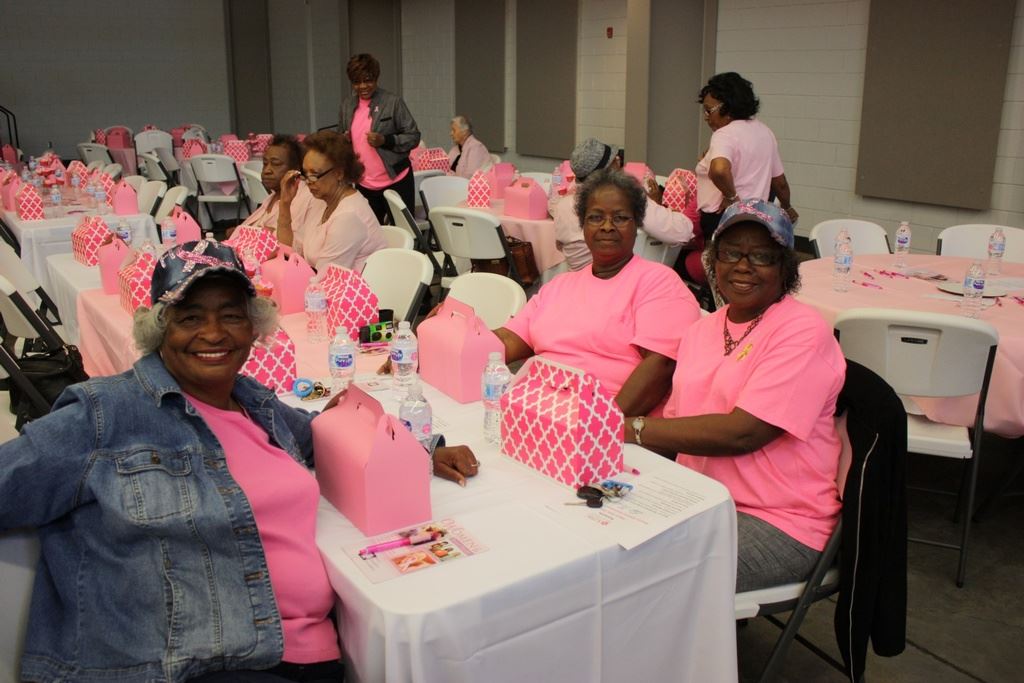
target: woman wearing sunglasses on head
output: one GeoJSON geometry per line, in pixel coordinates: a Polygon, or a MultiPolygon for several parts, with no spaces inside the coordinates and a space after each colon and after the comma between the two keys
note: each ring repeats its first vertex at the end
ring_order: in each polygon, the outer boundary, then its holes
{"type": "Polygon", "coordinates": [[[305,183],[313,197],[325,204],[322,212],[310,211],[303,226],[293,226],[290,211],[281,210],[277,228],[279,242],[290,246],[318,271],[331,263],[360,272],[369,255],[388,246],[380,224],[367,201],[355,188],[364,170],[350,143],[343,135],[330,131],[322,131],[306,138],[301,173],[293,170],[286,173],[281,182],[281,202],[283,207],[290,207],[297,195],[300,182],[305,183]]]}

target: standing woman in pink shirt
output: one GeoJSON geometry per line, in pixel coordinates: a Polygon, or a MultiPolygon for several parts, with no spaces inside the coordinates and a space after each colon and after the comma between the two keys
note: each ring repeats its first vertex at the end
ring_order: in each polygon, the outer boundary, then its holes
{"type": "Polygon", "coordinates": [[[714,75],[701,90],[698,99],[706,122],[713,132],[708,150],[698,163],[695,171],[697,178],[697,199],[702,237],[709,239],[717,226],[723,211],[740,199],[755,199],[768,200],[770,192],[774,193],[791,222],[796,222],[798,214],[791,204],[790,189],[784,173],[775,136],[765,124],[753,118],[759,110],[759,100],[755,95],[751,83],[734,71],[714,75]]]}
{"type": "Polygon", "coordinates": [[[365,196],[381,224],[395,224],[389,218],[390,212],[383,194],[385,190],[392,189],[399,193],[408,208],[415,205],[415,184],[408,153],[419,144],[421,135],[415,121],[402,97],[378,87],[380,64],[371,54],[355,54],[349,61],[346,69],[353,91],[342,103],[339,118],[339,132],[348,136],[365,169],[365,174],[357,186],[358,191],[365,196]]]}

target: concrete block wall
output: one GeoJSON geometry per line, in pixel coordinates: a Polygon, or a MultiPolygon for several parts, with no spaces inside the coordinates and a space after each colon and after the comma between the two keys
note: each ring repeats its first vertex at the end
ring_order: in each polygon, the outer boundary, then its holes
{"type": "Polygon", "coordinates": [[[454,0],[402,0],[402,72],[403,96],[418,124],[424,141],[430,147],[449,148],[452,144],[450,137],[450,120],[455,114],[454,0]]]}
{"type": "Polygon", "coordinates": [[[806,236],[813,225],[822,220],[845,217],[868,219],[883,225],[892,237],[899,220],[909,220],[913,228],[913,251],[934,253],[936,238],[942,228],[959,223],[994,223],[1024,227],[1024,0],[1018,0],[990,210],[979,211],[862,197],[854,192],[870,2],[865,0],[720,0],[715,72],[737,71],[753,82],[761,103],[760,118],[775,131],[795,203],[802,216],[796,231],[806,236]]]}
{"type": "Polygon", "coordinates": [[[623,147],[625,136],[626,33],[626,0],[585,0],[579,4],[577,106],[577,140],[594,137],[610,145],[623,147]],[[612,28],[612,39],[607,37],[607,28],[612,28]]]}

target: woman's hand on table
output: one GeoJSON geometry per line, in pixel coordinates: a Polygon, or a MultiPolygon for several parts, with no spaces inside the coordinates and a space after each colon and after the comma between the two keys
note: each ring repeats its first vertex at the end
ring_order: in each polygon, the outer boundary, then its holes
{"type": "Polygon", "coordinates": [[[440,447],[435,450],[432,456],[433,462],[433,470],[435,475],[454,482],[461,486],[466,486],[466,478],[476,476],[479,469],[479,462],[476,457],[468,447],[460,445],[451,447],[440,447]]]}

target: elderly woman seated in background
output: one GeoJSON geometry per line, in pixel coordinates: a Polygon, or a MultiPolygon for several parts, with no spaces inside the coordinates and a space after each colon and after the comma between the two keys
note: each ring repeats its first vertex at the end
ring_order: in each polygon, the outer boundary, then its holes
{"type": "MultiPolygon", "coordinates": [[[[69,386],[48,415],[26,425],[21,436],[0,446],[0,529],[37,526],[42,551],[20,673],[25,680],[187,681],[250,680],[242,674],[218,675],[221,670],[260,670],[259,681],[342,681],[338,634],[330,615],[336,599],[314,540],[319,489],[308,467],[313,463],[312,414],[284,405],[272,391],[239,373],[256,339],[277,329],[277,310],[270,300],[258,297],[231,247],[203,240],[176,246],[160,257],[150,287],[154,307],[136,312],[134,334],[143,356],[129,372],[69,386]]],[[[435,450],[435,473],[462,482],[476,472],[475,459],[467,448],[435,450]]]]}
{"type": "MultiPolygon", "coordinates": [[[[281,206],[280,195],[281,182],[287,171],[301,171],[302,149],[294,137],[286,135],[276,135],[266,149],[263,156],[261,178],[261,183],[270,194],[253,213],[249,215],[241,225],[263,227],[273,232],[277,230],[278,219],[281,206]]],[[[304,224],[309,211],[323,211],[323,204],[312,196],[306,187],[300,186],[295,197],[290,203],[290,225],[297,226],[304,224]]]]}
{"type": "Polygon", "coordinates": [[[281,203],[290,211],[282,211],[278,223],[278,237],[281,244],[289,245],[319,271],[331,263],[360,272],[370,254],[388,246],[376,216],[365,198],[353,187],[363,175],[363,166],[353,150],[352,144],[343,136],[331,131],[322,131],[306,138],[302,172],[288,170],[281,182],[281,203]],[[300,181],[304,183],[314,198],[321,201],[306,213],[305,221],[300,227],[292,224],[290,207],[298,198],[300,181]]]}
{"type": "Polygon", "coordinates": [[[845,377],[845,361],[830,327],[815,310],[789,296],[800,286],[791,223],[776,206],[760,200],[745,200],[728,207],[705,252],[709,268],[712,260],[716,283],[728,305],[687,328],[680,342],[672,391],[662,419],[626,419],[626,440],[657,450],[675,453],[677,461],[723,483],[730,490],[738,510],[738,592],[806,579],[837,521],[840,508],[836,479],[841,446],[834,421],[835,404],[845,377]]]}
{"type": "Polygon", "coordinates": [[[469,179],[475,171],[488,167],[490,163],[490,155],[485,145],[474,136],[472,124],[468,118],[462,115],[454,117],[451,121],[450,137],[455,144],[448,153],[451,163],[450,169],[455,175],[469,179]]]}
{"type": "Polygon", "coordinates": [[[688,288],[669,267],[634,256],[633,249],[638,227],[646,227],[646,212],[650,204],[637,180],[614,168],[593,172],[576,191],[574,213],[592,259],[589,268],[559,275],[546,285],[497,333],[505,345],[507,363],[537,355],[591,372],[612,392],[626,415],[645,414],[660,404],[669,390],[679,337],[700,317],[699,308],[688,288]]]}
{"type": "MultiPolygon", "coordinates": [[[[549,213],[553,217],[556,243],[565,256],[570,270],[581,270],[591,263],[591,252],[585,239],[581,220],[576,214],[577,203],[572,193],[561,194],[554,193],[549,201],[549,213]]],[[[652,180],[646,189],[647,195],[643,228],[651,236],[672,246],[687,243],[693,237],[693,224],[684,214],[674,212],[660,204],[661,191],[652,180]]],[[[577,184],[582,183],[594,172],[604,168],[620,169],[622,163],[611,147],[593,138],[589,138],[581,143],[573,150],[570,162],[577,184]]]]}

